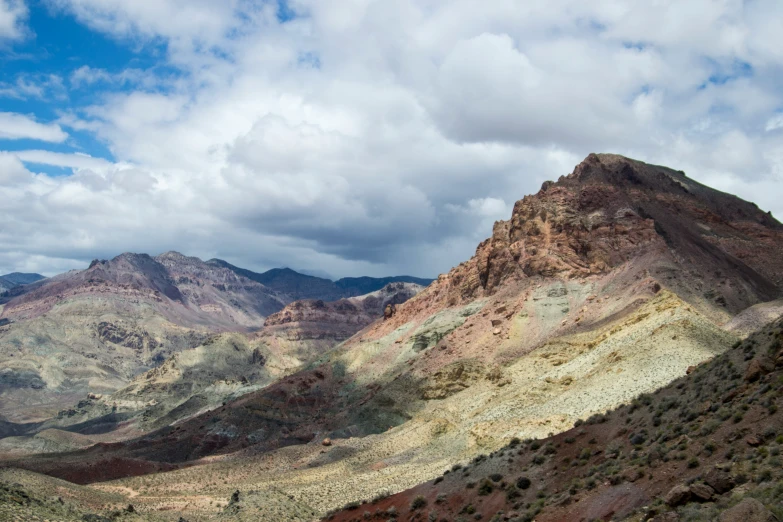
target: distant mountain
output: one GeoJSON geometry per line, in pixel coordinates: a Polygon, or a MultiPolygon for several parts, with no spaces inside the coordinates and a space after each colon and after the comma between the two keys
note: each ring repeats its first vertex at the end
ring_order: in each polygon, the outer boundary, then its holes
{"type": "Polygon", "coordinates": [[[5,304],[0,317],[6,324],[0,328],[0,406],[8,420],[46,418],[89,392],[106,393],[122,388],[136,375],[158,365],[175,353],[198,346],[210,336],[223,331],[253,331],[262,327],[267,316],[282,309],[291,299],[234,272],[175,252],[154,257],[144,254],[124,253],[110,260],[94,260],[87,269],[74,271],[9,290],[0,301],[5,304]]]}
{"type": "MultiPolygon", "coordinates": [[[[12,281],[36,281],[29,284],[6,283],[10,287],[0,295],[0,303],[5,305],[0,314],[0,411],[10,420],[42,420],[89,393],[107,394],[124,387],[139,373],[154,368],[177,353],[198,347],[213,335],[225,332],[253,333],[261,330],[268,318],[292,302],[307,298],[324,303],[378,292],[388,281],[406,278],[360,278],[361,284],[348,284],[345,288],[327,279],[304,275],[289,269],[277,269],[259,274],[216,260],[207,262],[175,252],[169,252],[153,257],[146,254],[124,253],[110,260],[94,260],[86,270],[75,270],[45,280],[33,274],[10,274],[12,281]]],[[[330,314],[305,314],[293,323],[277,327],[275,333],[267,336],[270,346],[279,347],[281,360],[277,367],[297,366],[348,337],[382,315],[384,300],[400,303],[420,290],[405,287],[410,283],[396,283],[401,286],[371,297],[362,305],[347,303],[328,307],[330,314]]]]}
{"type": "Polygon", "coordinates": [[[0,276],[0,278],[15,284],[19,285],[30,284],[36,282],[40,280],[45,279],[45,276],[35,273],[23,273],[16,272],[0,276]]]}
{"type": "Polygon", "coordinates": [[[343,278],[336,281],[304,274],[295,271],[289,268],[276,268],[263,273],[258,273],[232,265],[225,261],[218,259],[211,259],[208,263],[227,268],[244,277],[258,282],[271,289],[291,296],[293,300],[308,299],[331,301],[363,295],[380,290],[390,283],[400,282],[407,283],[412,283],[423,286],[428,285],[434,280],[409,276],[398,276],[378,278],[368,277],[357,277],[343,278]]]}
{"type": "Polygon", "coordinates": [[[0,294],[20,286],[34,283],[41,280],[45,279],[45,277],[39,274],[29,273],[20,273],[16,272],[0,276],[0,294]]]}
{"type": "Polygon", "coordinates": [[[339,279],[334,283],[352,296],[357,295],[362,295],[376,291],[391,283],[412,283],[427,287],[434,279],[419,278],[411,276],[394,276],[392,277],[377,278],[369,277],[350,277],[339,279]]]}

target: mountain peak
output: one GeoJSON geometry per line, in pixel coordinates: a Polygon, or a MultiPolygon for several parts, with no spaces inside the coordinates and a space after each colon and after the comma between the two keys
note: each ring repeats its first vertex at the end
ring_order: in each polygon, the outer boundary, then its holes
{"type": "Polygon", "coordinates": [[[532,278],[581,279],[600,277],[633,260],[644,258],[644,265],[658,265],[661,279],[688,288],[687,292],[697,295],[704,293],[698,288],[725,287],[720,301],[729,311],[736,311],[756,302],[778,298],[783,286],[783,225],[751,203],[701,184],[689,178],[682,172],[613,154],[590,154],[567,176],[544,183],[541,190],[516,202],[509,220],[496,222],[491,237],[479,245],[473,258],[450,271],[414,301],[422,301],[432,296],[435,301],[463,302],[493,294],[512,281],[532,278]],[[679,270],[698,275],[677,278],[662,274],[674,266],[679,270]],[[735,287],[724,286],[730,278],[735,278],[735,287]]]}

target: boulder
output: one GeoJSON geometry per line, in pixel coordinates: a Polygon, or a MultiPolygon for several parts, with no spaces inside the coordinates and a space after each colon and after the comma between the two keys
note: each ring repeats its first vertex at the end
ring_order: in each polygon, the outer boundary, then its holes
{"type": "Polygon", "coordinates": [[[674,507],[686,504],[691,498],[691,492],[690,488],[681,484],[674,487],[665,495],[663,499],[666,504],[672,507],[674,507]]]}
{"type": "Polygon", "coordinates": [[[775,363],[769,357],[763,356],[755,357],[748,365],[743,379],[747,382],[753,382],[757,380],[762,376],[772,371],[775,367],[775,363]]]}
{"type": "Polygon", "coordinates": [[[325,438],[324,440],[323,438],[322,444],[323,446],[327,446],[327,447],[332,445],[332,442],[330,438],[325,438]]]}
{"type": "Polygon", "coordinates": [[[778,522],[777,517],[771,512],[759,501],[753,498],[747,498],[743,499],[739,504],[721,513],[718,518],[718,522],[778,522]]]}
{"type": "Polygon", "coordinates": [[[725,493],[734,488],[736,484],[732,476],[728,473],[722,470],[714,468],[705,474],[704,481],[705,483],[715,490],[716,493],[721,494],[725,493]]]}
{"type": "Polygon", "coordinates": [[[706,484],[694,484],[690,486],[690,491],[693,499],[699,502],[705,502],[711,500],[713,497],[715,492],[713,488],[706,484]]]}

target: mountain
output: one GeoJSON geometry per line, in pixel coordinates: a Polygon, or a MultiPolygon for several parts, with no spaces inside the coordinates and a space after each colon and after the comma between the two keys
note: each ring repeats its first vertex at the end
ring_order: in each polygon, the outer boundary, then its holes
{"type": "Polygon", "coordinates": [[[0,316],[7,324],[0,329],[0,411],[9,420],[38,420],[56,415],[59,410],[78,401],[90,392],[105,393],[124,387],[134,376],[157,365],[181,350],[198,346],[212,334],[223,331],[251,331],[262,327],[266,316],[281,309],[291,299],[231,271],[176,253],[168,253],[154,258],[145,254],[126,253],[108,261],[95,260],[86,270],[74,271],[29,285],[27,291],[7,301],[0,316]]]}
{"type": "MultiPolygon", "coordinates": [[[[154,515],[164,499],[185,518],[216,519],[308,520],[351,503],[395,493],[432,481],[456,463],[505,450],[515,439],[543,439],[571,429],[574,423],[641,400],[697,368],[726,352],[745,335],[745,329],[776,314],[783,284],[783,226],[753,204],[698,184],[681,172],[614,155],[590,155],[569,175],[543,185],[540,191],[517,202],[509,220],[495,223],[491,237],[479,245],[474,256],[440,277],[424,290],[294,372],[211,410],[138,437],[73,452],[9,460],[6,464],[83,484],[115,479],[110,485],[93,485],[94,491],[131,494],[137,511],[154,515]],[[212,504],[193,499],[204,494],[212,504]]],[[[270,329],[327,317],[337,309],[312,303],[296,305],[269,322],[270,329]]],[[[703,380],[718,388],[734,378],[735,371],[726,368],[703,380]]],[[[557,479],[571,475],[572,461],[557,460],[557,479]]],[[[639,449],[626,457],[637,469],[644,461],[639,449]]],[[[615,495],[580,505],[611,506],[615,495]]],[[[641,417],[615,429],[641,430],[641,417]]],[[[522,506],[527,511],[547,504],[528,498],[522,506]]],[[[696,405],[694,394],[687,401],[686,423],[696,405]]],[[[482,517],[495,516],[490,503],[481,509],[482,517]]],[[[421,510],[406,515],[406,519],[426,519],[421,510]]],[[[289,330],[293,339],[307,328],[289,330]]],[[[350,518],[365,517],[360,508],[350,518]]],[[[681,419],[665,418],[673,426],[681,419]]]]}
{"type": "Polygon", "coordinates": [[[0,294],[23,285],[28,285],[44,279],[46,278],[40,274],[30,273],[21,273],[16,272],[0,276],[0,294]]]}
{"type": "Polygon", "coordinates": [[[334,281],[300,273],[288,268],[282,268],[272,269],[263,273],[256,273],[246,269],[236,267],[220,259],[211,259],[208,263],[227,268],[242,276],[262,284],[269,288],[291,296],[292,300],[312,299],[326,301],[335,301],[340,299],[364,295],[381,289],[390,283],[396,282],[411,283],[426,287],[433,280],[408,276],[397,276],[380,278],[366,277],[344,278],[334,281]]]}
{"type": "Polygon", "coordinates": [[[152,429],[168,426],[186,418],[218,408],[227,401],[258,390],[284,376],[294,372],[326,351],[384,315],[384,311],[404,302],[422,290],[420,286],[410,283],[391,283],[381,290],[365,295],[335,302],[299,301],[291,303],[279,312],[268,317],[264,328],[252,334],[235,332],[212,335],[199,346],[176,353],[154,368],[134,377],[127,386],[108,394],[89,393],[71,407],[62,410],[53,418],[43,422],[0,427],[0,454],[10,456],[67,451],[83,448],[104,441],[117,441],[138,436],[152,429]]]}
{"type": "MultiPolygon", "coordinates": [[[[43,420],[78,402],[89,393],[106,394],[123,388],[137,375],[157,366],[177,352],[198,347],[212,335],[221,332],[253,332],[261,329],[267,317],[280,311],[300,295],[344,296],[348,292],[338,288],[333,282],[305,276],[289,270],[257,274],[217,261],[207,262],[175,252],[168,252],[155,257],[144,254],[125,253],[110,260],[94,260],[86,270],[78,270],[8,290],[0,316],[0,412],[9,420],[20,422],[43,420]]],[[[337,326],[335,332],[318,333],[317,328],[330,328],[326,321],[310,326],[310,337],[322,336],[318,342],[302,339],[290,346],[305,353],[320,352],[347,338],[382,314],[381,309],[358,314],[353,323],[337,326]]],[[[15,280],[33,279],[14,275],[15,280]]]]}
{"type": "Polygon", "coordinates": [[[347,294],[354,295],[362,295],[370,293],[380,289],[391,283],[411,283],[426,287],[434,280],[407,276],[394,276],[392,277],[377,278],[367,277],[347,277],[335,281],[335,285],[344,290],[347,294]]]}
{"type": "Polygon", "coordinates": [[[0,279],[19,285],[29,284],[45,279],[45,276],[35,273],[23,273],[16,272],[7,274],[0,276],[0,279]]]}

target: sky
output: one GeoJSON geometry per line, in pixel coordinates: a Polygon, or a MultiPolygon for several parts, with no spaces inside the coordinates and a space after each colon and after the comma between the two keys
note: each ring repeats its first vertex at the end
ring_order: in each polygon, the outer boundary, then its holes
{"type": "Polygon", "coordinates": [[[538,191],[543,181],[567,174],[590,152],[612,152],[685,171],[693,179],[752,201],[779,218],[783,213],[783,6],[779,0],[658,0],[646,2],[611,0],[451,0],[0,0],[0,272],[21,271],[52,275],[127,251],[155,254],[174,250],[208,259],[216,256],[257,271],[283,266],[334,276],[407,274],[432,277],[471,257],[478,243],[491,234],[493,221],[509,218],[515,200],[538,191]]]}

